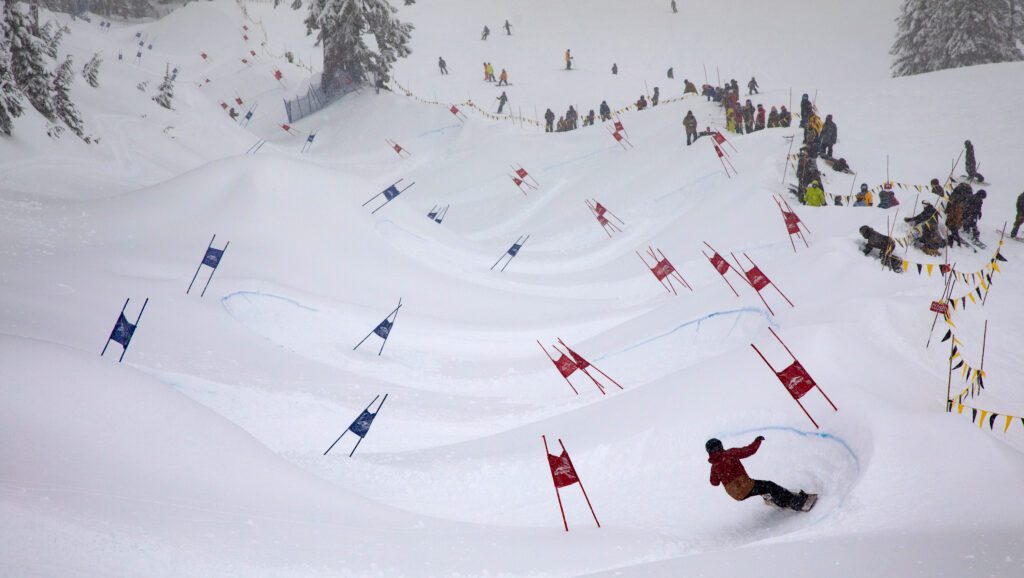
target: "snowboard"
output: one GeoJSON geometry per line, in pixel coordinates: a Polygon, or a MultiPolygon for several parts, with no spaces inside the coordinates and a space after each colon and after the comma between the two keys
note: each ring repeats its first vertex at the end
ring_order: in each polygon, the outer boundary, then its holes
{"type": "MultiPolygon", "coordinates": [[[[805,499],[799,511],[804,512],[809,512],[814,506],[818,498],[818,494],[807,494],[805,499]]],[[[763,494],[762,497],[766,505],[772,506],[781,509],[790,509],[777,505],[771,498],[770,494],[763,494]]]]}

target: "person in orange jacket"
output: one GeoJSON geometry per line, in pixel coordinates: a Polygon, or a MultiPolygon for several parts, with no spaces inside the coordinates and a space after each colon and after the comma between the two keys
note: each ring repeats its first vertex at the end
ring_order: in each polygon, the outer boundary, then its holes
{"type": "Polygon", "coordinates": [[[508,76],[506,70],[502,69],[499,76],[498,86],[504,85],[507,86],[508,84],[508,76]]]}
{"type": "Polygon", "coordinates": [[[755,454],[764,440],[764,436],[758,436],[750,445],[740,448],[724,449],[721,441],[712,437],[706,443],[706,450],[709,455],[708,461],[711,465],[710,483],[714,486],[722,485],[729,496],[738,501],[742,501],[753,496],[766,496],[765,501],[770,500],[779,507],[801,510],[809,495],[802,491],[794,493],[770,481],[751,479],[740,461],[755,454]]]}

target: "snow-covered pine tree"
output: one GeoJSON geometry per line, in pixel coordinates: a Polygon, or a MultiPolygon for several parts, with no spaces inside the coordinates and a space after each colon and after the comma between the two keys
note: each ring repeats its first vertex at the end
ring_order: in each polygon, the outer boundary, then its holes
{"type": "Polygon", "coordinates": [[[54,74],[52,87],[53,93],[53,104],[56,116],[76,135],[84,139],[85,135],[82,126],[82,121],[78,111],[70,97],[70,89],[74,74],[72,58],[68,56],[58,67],[54,74]]]}
{"type": "Polygon", "coordinates": [[[935,15],[949,32],[938,37],[945,38],[945,49],[942,53],[937,69],[955,68],[983,64],[1024,60],[1024,54],[1010,38],[1009,25],[1009,10],[1007,0],[939,0],[939,9],[935,15]]]}
{"type": "Polygon", "coordinates": [[[40,38],[43,44],[43,50],[46,55],[55,60],[58,56],[58,49],[65,33],[65,27],[56,25],[51,22],[47,22],[40,30],[40,38]]]}
{"type": "Polygon", "coordinates": [[[893,59],[891,69],[894,77],[911,75],[932,71],[935,58],[936,43],[929,31],[935,0],[904,0],[900,16],[897,19],[897,32],[896,39],[889,52],[893,59]]]}
{"type": "Polygon", "coordinates": [[[168,64],[164,78],[158,89],[158,94],[152,99],[161,106],[168,109],[172,109],[174,77],[171,72],[168,64]]]}
{"type": "Polygon", "coordinates": [[[91,87],[98,87],[98,76],[99,68],[102,62],[102,60],[99,53],[95,53],[93,57],[87,62],[83,68],[82,73],[83,77],[91,87]]]}
{"type": "MultiPolygon", "coordinates": [[[[329,93],[338,89],[346,76],[357,82],[363,82],[374,76],[380,83],[387,82],[392,64],[400,57],[404,57],[412,52],[408,45],[413,28],[412,24],[400,22],[394,15],[397,10],[386,0],[311,0],[306,20],[307,34],[317,30],[317,43],[323,45],[324,57],[323,88],[329,93]],[[369,48],[363,37],[368,34],[372,34],[376,42],[376,50],[369,48]]],[[[301,7],[301,0],[296,0],[292,5],[296,8],[301,7]]]]}
{"type": "Polygon", "coordinates": [[[11,63],[11,52],[12,36],[5,14],[0,20],[0,134],[10,135],[13,129],[13,119],[18,117],[22,114],[21,99],[21,93],[14,80],[11,63]]]}
{"type": "Polygon", "coordinates": [[[48,120],[55,120],[51,98],[50,75],[46,68],[43,59],[43,42],[31,33],[28,19],[18,8],[13,0],[5,0],[3,18],[10,33],[11,45],[11,68],[16,83],[30,104],[48,120]]]}

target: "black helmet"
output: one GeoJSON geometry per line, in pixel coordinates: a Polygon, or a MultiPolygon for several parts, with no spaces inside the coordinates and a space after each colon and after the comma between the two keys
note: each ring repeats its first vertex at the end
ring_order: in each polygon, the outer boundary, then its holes
{"type": "Polygon", "coordinates": [[[721,441],[715,438],[711,438],[706,442],[705,446],[707,453],[711,454],[723,451],[725,450],[721,441]]]}
{"type": "Polygon", "coordinates": [[[867,184],[868,183],[862,183],[860,188],[861,188],[862,192],[864,190],[866,190],[869,188],[867,184]]]}
{"type": "Polygon", "coordinates": [[[934,185],[938,185],[940,184],[938,179],[937,178],[933,178],[930,184],[934,185]]]}
{"type": "Polygon", "coordinates": [[[859,228],[859,232],[864,238],[868,238],[871,232],[871,228],[869,226],[865,225],[859,228]]]}
{"type": "Polygon", "coordinates": [[[977,196],[983,199],[987,197],[987,193],[986,191],[982,189],[977,192],[976,195],[977,196]]]}
{"type": "Polygon", "coordinates": [[[971,141],[969,140],[965,140],[964,144],[966,145],[964,146],[971,146],[971,141]]]}

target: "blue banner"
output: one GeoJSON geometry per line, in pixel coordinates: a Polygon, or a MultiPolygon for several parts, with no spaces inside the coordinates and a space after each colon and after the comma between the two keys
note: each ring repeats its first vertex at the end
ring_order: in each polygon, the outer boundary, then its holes
{"type": "Polygon", "coordinates": [[[521,244],[514,244],[508,251],[509,256],[515,257],[518,253],[522,246],[521,244]]]}
{"type": "Polygon", "coordinates": [[[128,322],[128,321],[122,312],[111,334],[109,339],[121,344],[126,349],[132,338],[136,326],[128,322]]]}
{"type": "Polygon", "coordinates": [[[364,438],[371,426],[376,414],[368,411],[364,410],[358,418],[352,423],[348,429],[353,433],[361,438],[364,438]]]}
{"type": "Polygon", "coordinates": [[[383,191],[382,193],[388,201],[390,201],[399,196],[400,192],[396,186],[392,185],[383,191]]]}
{"type": "Polygon", "coordinates": [[[313,142],[316,135],[315,134],[310,134],[307,138],[307,143],[311,143],[313,142]]]}
{"type": "Polygon", "coordinates": [[[214,269],[218,266],[224,251],[221,249],[209,248],[207,251],[202,263],[214,269]]]}
{"type": "Polygon", "coordinates": [[[374,329],[374,333],[384,339],[387,339],[393,324],[388,320],[384,320],[374,329]]]}

